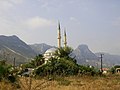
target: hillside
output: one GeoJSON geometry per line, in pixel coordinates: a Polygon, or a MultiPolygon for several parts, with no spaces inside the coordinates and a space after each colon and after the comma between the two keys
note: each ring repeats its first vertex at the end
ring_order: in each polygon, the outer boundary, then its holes
{"type": "Polygon", "coordinates": [[[16,36],[15,35],[11,36],[5,36],[1,35],[0,38],[0,56],[1,60],[6,59],[8,60],[6,61],[12,63],[13,62],[13,58],[16,58],[16,64],[18,64],[22,63],[27,62],[28,59],[33,58],[36,54],[32,48],[24,42],[21,40],[16,36]]]}
{"type": "Polygon", "coordinates": [[[100,53],[95,53],[97,57],[98,56],[99,57],[101,53],[104,54],[103,57],[103,62],[104,66],[111,66],[116,65],[120,65],[120,56],[118,55],[113,55],[108,53],[98,52],[100,53]]]}
{"type": "MultiPolygon", "coordinates": [[[[16,60],[16,64],[18,65],[22,63],[28,62],[29,60],[33,58],[38,54],[44,54],[46,50],[47,50],[56,46],[51,46],[44,43],[38,44],[28,45],[23,41],[16,36],[15,35],[11,36],[7,36],[1,35],[0,38],[0,59],[3,60],[7,60],[8,63],[13,63],[13,58],[17,59],[16,60]]],[[[100,53],[94,53],[89,49],[87,45],[81,44],[83,45],[80,45],[74,50],[73,51],[70,55],[72,57],[76,59],[78,64],[87,64],[96,66],[98,64],[99,67],[100,65],[100,57],[99,59],[100,53]]],[[[104,53],[103,60],[103,65],[106,66],[110,66],[120,64],[120,56],[118,55],[113,55],[106,53],[104,53]]]]}
{"type": "MultiPolygon", "coordinates": [[[[78,64],[86,64],[95,66],[100,67],[101,61],[100,60],[100,56],[101,52],[97,53],[93,53],[88,47],[87,45],[80,45],[72,52],[71,56],[74,57],[76,58],[74,59],[76,59],[78,64]]],[[[118,55],[114,55],[107,53],[102,52],[103,55],[104,53],[103,58],[103,66],[106,67],[110,67],[114,65],[120,65],[120,56],[118,55]]]]}
{"type": "Polygon", "coordinates": [[[40,43],[42,44],[33,44],[29,46],[38,54],[44,54],[46,50],[47,50],[54,47],[55,46],[51,46],[44,43],[40,43]]]}
{"type": "Polygon", "coordinates": [[[76,57],[74,58],[76,59],[78,64],[94,64],[92,62],[96,61],[97,59],[98,61],[98,57],[91,51],[89,49],[87,45],[79,45],[71,54],[72,57],[76,57]]]}

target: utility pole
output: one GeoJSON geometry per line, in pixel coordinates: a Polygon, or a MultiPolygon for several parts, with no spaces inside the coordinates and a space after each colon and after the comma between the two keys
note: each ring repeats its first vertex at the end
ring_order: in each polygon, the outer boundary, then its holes
{"type": "Polygon", "coordinates": [[[15,68],[15,56],[14,59],[13,64],[14,70],[15,68]]]}
{"type": "Polygon", "coordinates": [[[102,66],[103,62],[103,55],[105,54],[100,54],[101,62],[101,72],[103,72],[103,64],[102,66]]]}

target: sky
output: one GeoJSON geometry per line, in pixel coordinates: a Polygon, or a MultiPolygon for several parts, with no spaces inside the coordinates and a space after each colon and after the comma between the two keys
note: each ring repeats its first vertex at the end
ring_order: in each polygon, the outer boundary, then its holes
{"type": "MultiPolygon", "coordinates": [[[[57,31],[58,21],[60,21],[61,26],[62,39],[64,30],[65,29],[66,29],[67,35],[67,40],[69,46],[75,49],[76,48],[81,44],[87,44],[90,49],[94,52],[103,52],[120,55],[120,37],[119,39],[120,33],[120,0],[0,0],[0,35],[6,35],[8,36],[13,35],[17,35],[20,39],[24,41],[28,44],[32,44],[37,43],[37,44],[41,43],[45,43],[50,45],[57,46],[57,31]]],[[[62,42],[63,44],[63,38],[62,42]]]]}

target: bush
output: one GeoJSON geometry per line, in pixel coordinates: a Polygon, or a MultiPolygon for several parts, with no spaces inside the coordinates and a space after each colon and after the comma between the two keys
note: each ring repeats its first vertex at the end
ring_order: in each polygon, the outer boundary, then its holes
{"type": "Polygon", "coordinates": [[[82,74],[95,76],[93,75],[97,74],[97,72],[93,66],[92,67],[88,66],[79,65],[79,73],[82,74]]]}
{"type": "Polygon", "coordinates": [[[6,78],[7,77],[9,73],[8,72],[8,68],[6,66],[2,65],[0,65],[0,78],[6,78]]]}
{"type": "Polygon", "coordinates": [[[8,75],[8,80],[13,83],[17,80],[16,79],[15,76],[11,75],[9,77],[8,75]]]}
{"type": "Polygon", "coordinates": [[[114,67],[112,67],[110,71],[112,74],[115,74],[116,71],[114,67]]]}
{"type": "Polygon", "coordinates": [[[16,79],[13,75],[14,72],[13,71],[11,68],[11,65],[4,64],[6,65],[0,64],[0,80],[5,79],[5,80],[9,80],[11,82],[15,82],[16,80],[14,79],[16,79]],[[12,71],[11,72],[11,70],[12,70],[12,71]]]}
{"type": "Polygon", "coordinates": [[[48,62],[48,63],[41,66],[35,70],[36,75],[40,75],[41,76],[42,75],[43,76],[56,74],[54,75],[73,75],[77,74],[79,69],[77,64],[72,61],[73,60],[68,60],[64,58],[59,59],[55,59],[51,58],[50,62],[48,62]]]}

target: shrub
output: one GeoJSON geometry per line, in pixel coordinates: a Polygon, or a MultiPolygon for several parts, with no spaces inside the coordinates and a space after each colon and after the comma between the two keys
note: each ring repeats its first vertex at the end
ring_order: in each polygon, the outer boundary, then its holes
{"type": "Polygon", "coordinates": [[[116,71],[114,67],[112,67],[110,71],[112,74],[115,74],[116,71]]]}
{"type": "Polygon", "coordinates": [[[97,72],[93,66],[92,67],[88,66],[79,65],[79,73],[82,74],[90,75],[95,76],[93,75],[97,74],[97,72]]]}
{"type": "Polygon", "coordinates": [[[52,74],[61,75],[73,75],[77,74],[79,69],[77,64],[72,61],[73,60],[68,60],[64,58],[57,59],[51,58],[50,62],[48,62],[48,63],[43,65],[36,69],[36,72],[35,70],[36,75],[43,75],[41,76],[48,75],[54,75],[52,74]]]}
{"type": "Polygon", "coordinates": [[[9,77],[8,75],[8,80],[13,83],[17,80],[16,79],[15,76],[11,75],[9,77]]]}

